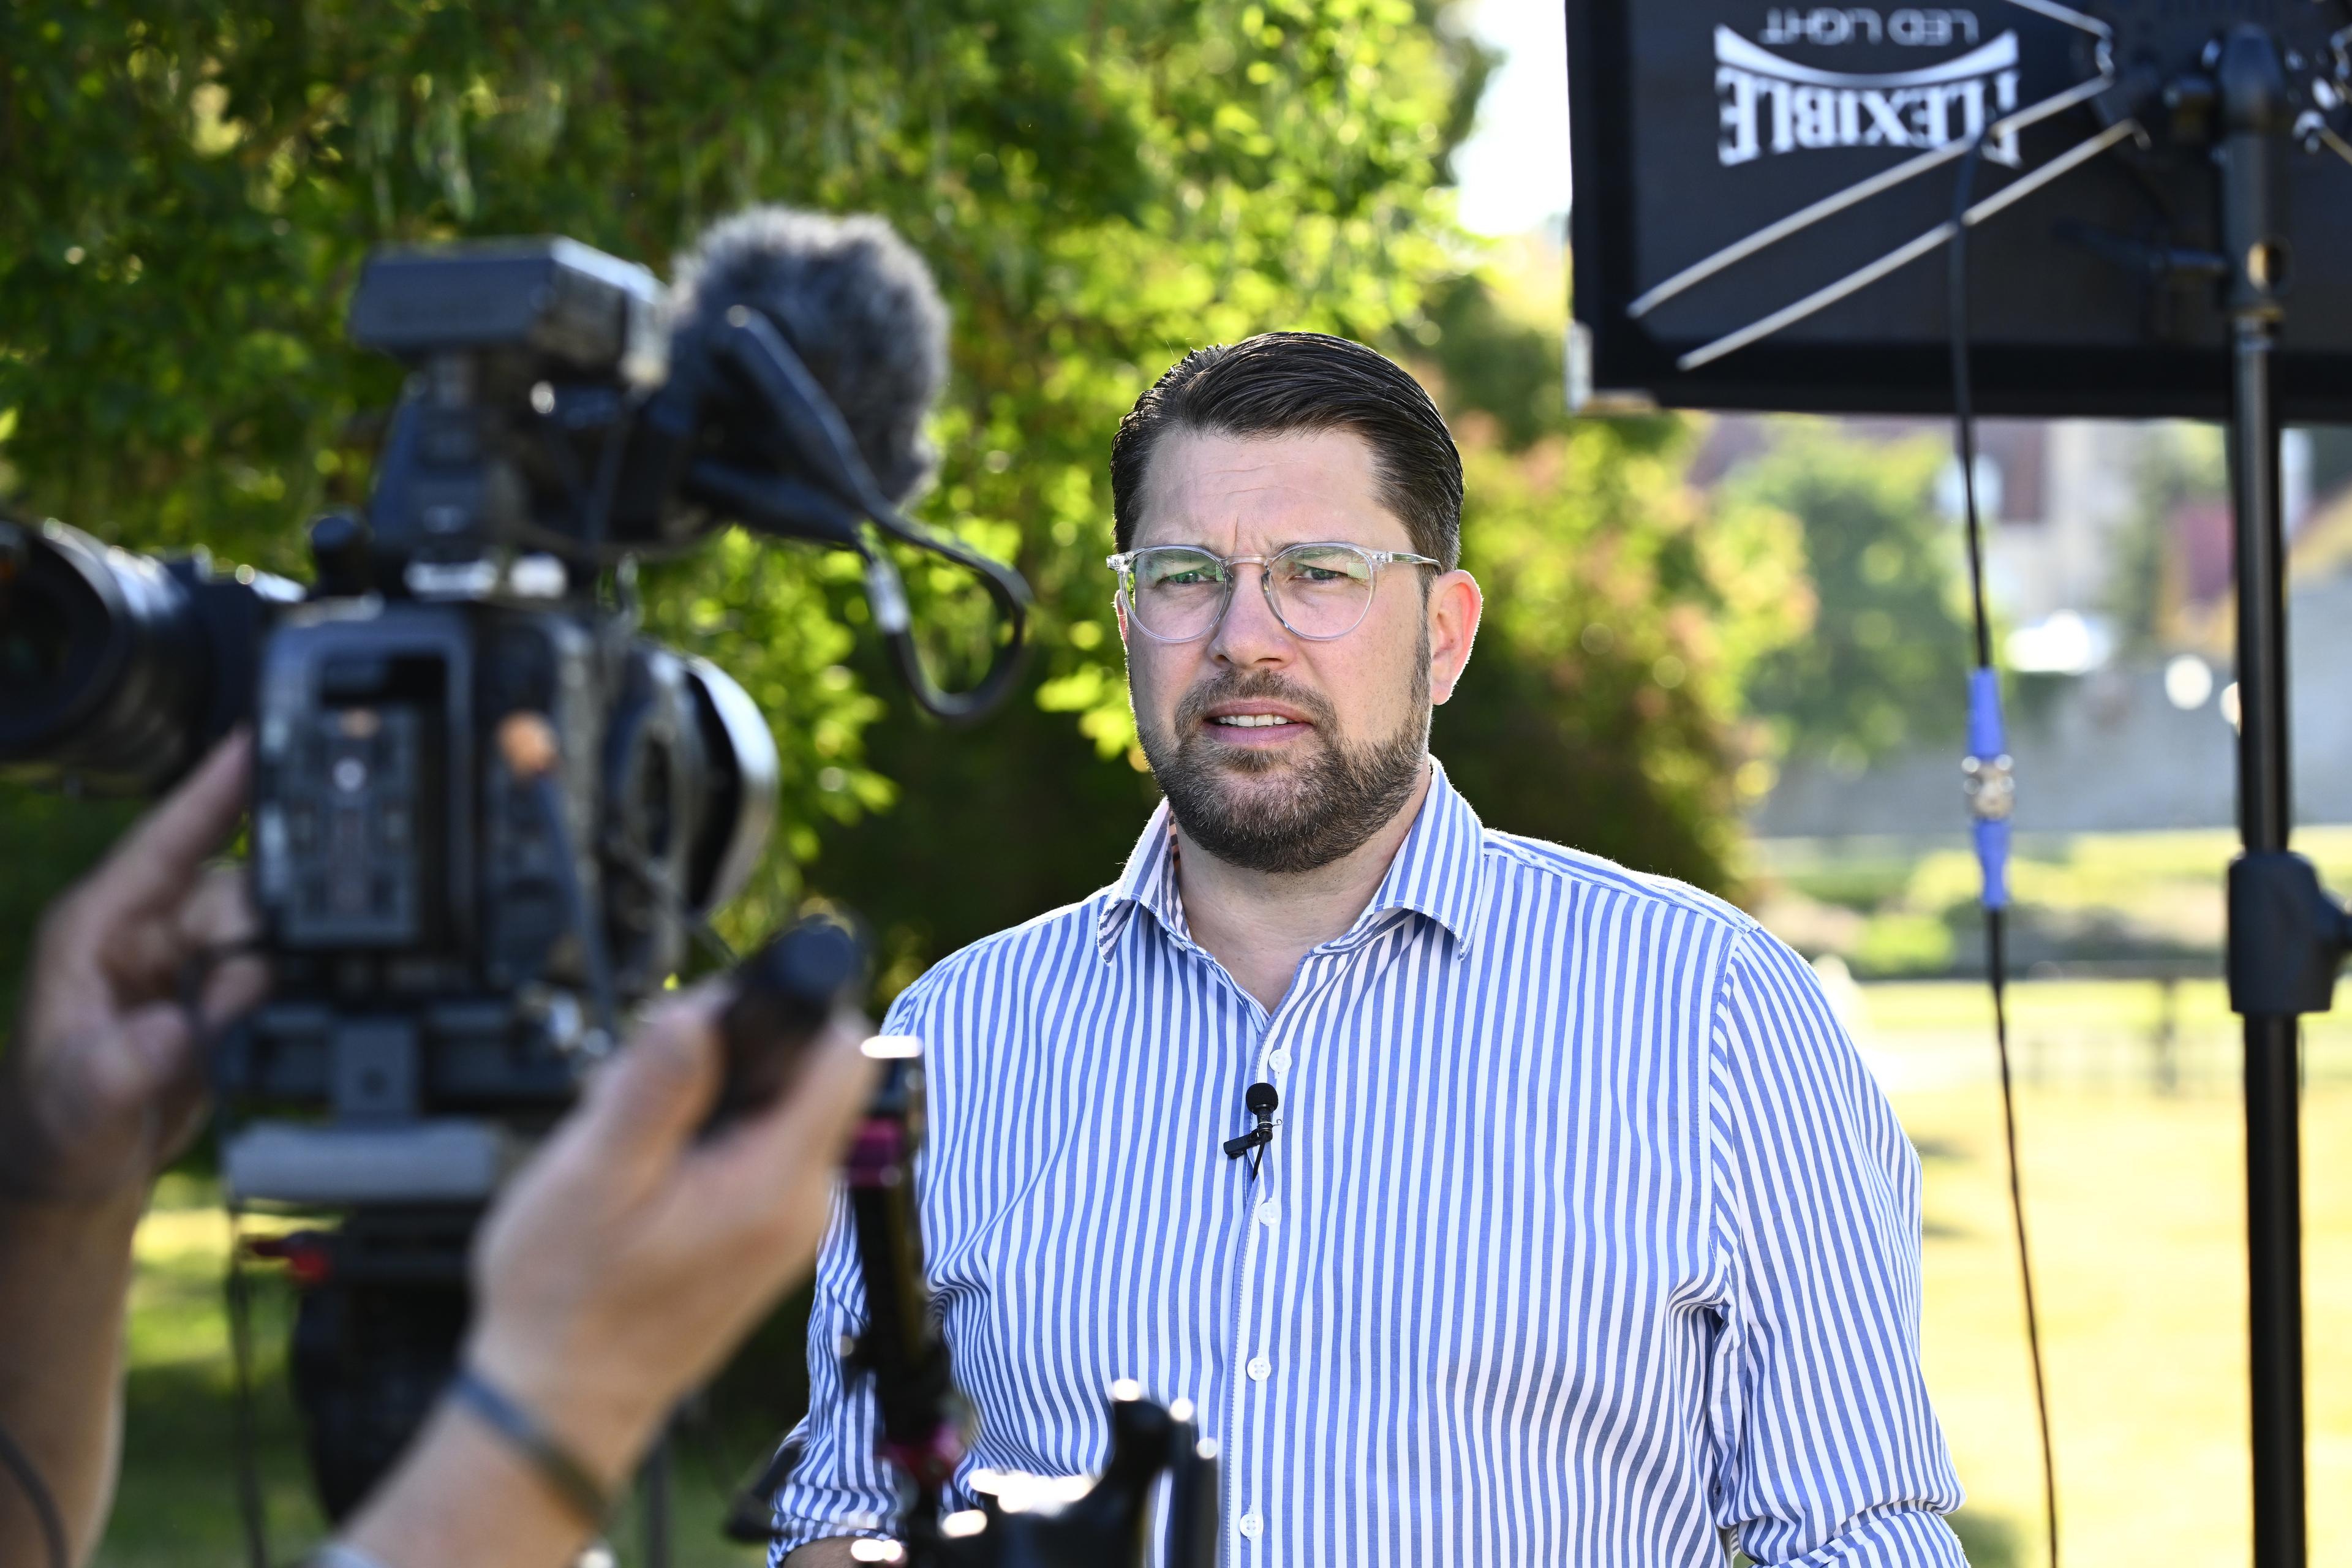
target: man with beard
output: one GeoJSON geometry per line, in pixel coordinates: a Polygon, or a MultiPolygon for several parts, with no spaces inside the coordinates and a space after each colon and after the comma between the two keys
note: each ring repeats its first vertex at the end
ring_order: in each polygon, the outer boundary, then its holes
{"type": "MultiPolygon", "coordinates": [[[[1720,1568],[1728,1539],[1759,1564],[1961,1564],[1942,1515],[1960,1500],[1919,1371],[1916,1157],[1805,965],[1739,911],[1684,886],[1484,827],[1426,750],[1431,713],[1464,675],[1482,599],[1457,563],[1462,468],[1441,416],[1409,374],[1368,348],[1319,334],[1276,333],[1188,355],[1138,401],[1112,447],[1118,609],[1141,744],[1166,797],[1113,887],[955,954],[900,997],[888,1026],[929,1043],[932,1127],[919,1190],[941,1328],[978,1421],[955,1500],[975,1468],[1067,1475],[1102,1463],[1113,1380],[1191,1404],[1222,1453],[1223,1559],[1229,1565],[1576,1563],[1583,1568],[1720,1568]],[[1275,1090],[1271,1136],[1229,1157],[1254,1084],[1275,1090]]],[[[839,1357],[864,1309],[849,1239],[836,1229],[819,1261],[803,1462],[777,1497],[778,1552],[797,1567],[854,1561],[846,1537],[888,1533],[895,1495],[875,1453],[871,1389],[839,1357]]]]}

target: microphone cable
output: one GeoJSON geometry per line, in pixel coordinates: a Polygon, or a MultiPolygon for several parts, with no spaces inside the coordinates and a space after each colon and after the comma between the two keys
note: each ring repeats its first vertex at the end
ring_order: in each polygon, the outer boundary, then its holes
{"type": "Polygon", "coordinates": [[[774,432],[801,460],[806,478],[756,474],[707,458],[693,464],[687,477],[689,487],[736,510],[741,520],[786,537],[810,538],[854,552],[863,561],[868,607],[902,680],[919,708],[950,725],[972,722],[991,711],[1011,692],[1025,664],[1026,626],[1033,595],[1018,572],[955,538],[908,520],[876,482],[840,412],[776,325],[758,311],[738,304],[709,332],[709,351],[725,362],[767,408],[774,432]],[[979,679],[966,691],[946,691],[933,681],[912,636],[912,614],[900,576],[886,554],[861,535],[866,523],[882,536],[952,563],[973,574],[992,603],[1004,633],[979,679]]]}
{"type": "Polygon", "coordinates": [[[1957,179],[1948,262],[1950,359],[1958,452],[1964,507],[1975,662],[1969,678],[1969,753],[1963,763],[1964,784],[1982,879],[1987,970],[1993,1014],[2010,1197],[2042,1461],[2045,1524],[2050,1568],[2059,1568],[2060,1552],[2054,1453],[2036,1297],[2022,1193],[2006,1004],[2006,911],[2014,787],[2013,766],[2006,748],[1986,594],[1983,539],[1976,482],[1976,437],[1969,357],[1969,210],[1985,138],[1980,132],[1961,160],[1957,179]]]}

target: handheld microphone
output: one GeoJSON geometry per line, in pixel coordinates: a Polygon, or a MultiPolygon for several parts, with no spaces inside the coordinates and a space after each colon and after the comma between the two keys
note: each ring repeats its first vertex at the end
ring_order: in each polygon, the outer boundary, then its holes
{"type": "MultiPolygon", "coordinates": [[[[1250,1085],[1245,1093],[1245,1108],[1257,1121],[1257,1125],[1250,1131],[1223,1142],[1222,1147],[1228,1159],[1237,1159],[1254,1150],[1261,1150],[1270,1142],[1276,1126],[1275,1114],[1279,1106],[1279,1095],[1272,1084],[1261,1081],[1250,1085]]],[[[1254,1160],[1251,1172],[1255,1174],[1257,1163],[1254,1160]]]]}
{"type": "Polygon", "coordinates": [[[704,1127],[706,1135],[764,1108],[791,1085],[807,1048],[833,1017],[861,1005],[869,969],[869,944],[860,930],[845,918],[830,914],[807,917],[777,936],[737,967],[736,994],[722,1015],[720,1025],[725,1067],[720,1095],[704,1127]]]}

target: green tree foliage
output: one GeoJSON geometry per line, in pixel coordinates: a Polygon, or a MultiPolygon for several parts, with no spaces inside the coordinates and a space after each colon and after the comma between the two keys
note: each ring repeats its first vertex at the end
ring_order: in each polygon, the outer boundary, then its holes
{"type": "Polygon", "coordinates": [[[1448,279],[1433,291],[1415,335],[1424,358],[1436,366],[1452,416],[1476,416],[1478,427],[1462,432],[1475,442],[1521,453],[1546,436],[1559,434],[1567,425],[1560,333],[1528,323],[1509,308],[1490,278],[1474,271],[1448,279]]]}
{"type": "MultiPolygon", "coordinates": [[[[1136,752],[1109,602],[1107,438],[1139,389],[1189,347],[1283,326],[1333,330],[1416,355],[1463,421],[1472,473],[1471,554],[1496,603],[1471,679],[1438,730],[1438,744],[1494,821],[1720,884],[1727,766],[1740,754],[1735,678],[1780,610],[1746,603],[1734,567],[1782,572],[1764,530],[1712,530],[1679,483],[1675,426],[1572,424],[1559,405],[1559,319],[1527,322],[1462,264],[1442,184],[1489,61],[1439,24],[1438,0],[916,0],[887,10],[540,0],[95,4],[25,0],[0,23],[0,498],[143,549],[207,544],[226,558],[299,572],[299,523],[321,506],[359,502],[397,373],[345,343],[340,316],[370,246],[479,234],[558,231],[661,267],[709,220],[757,199],[886,214],[931,261],[954,313],[954,378],[934,430],[947,462],[919,515],[1020,563],[1041,595],[1032,689],[986,727],[952,734],[913,718],[880,668],[847,564],[732,536],[646,579],[649,629],[734,669],[772,720],[785,761],[784,832],[765,877],[728,923],[748,936],[812,889],[864,907],[887,934],[893,985],[957,943],[1082,893],[1113,874],[1152,795],[1136,752]]],[[[952,575],[917,572],[911,584],[933,620],[969,618],[952,575]]],[[[47,889],[70,858],[31,843],[17,860],[47,864],[17,885],[47,889]]],[[[0,831],[34,816],[0,800],[0,831]]]]}
{"type": "MultiPolygon", "coordinates": [[[[339,321],[361,258],[374,243],[556,230],[659,265],[710,218],[756,199],[883,212],[929,257],[954,309],[956,378],[938,425],[948,464],[925,515],[1020,562],[1041,593],[1038,658],[1045,703],[1113,759],[1129,744],[1108,612],[1106,436],[1143,384],[1185,347],[1279,324],[1381,337],[1446,268],[1441,163],[1484,62],[1406,0],[1261,5],[1213,0],[923,0],[886,9],[631,3],[91,5],[28,0],[0,18],[0,494],[145,549],[205,542],[228,558],[299,568],[299,523],[321,504],[363,498],[370,438],[396,388],[394,371],[346,345],[339,321]]],[[[652,626],[737,670],[773,719],[786,759],[786,851],[742,921],[770,919],[825,826],[889,803],[896,793],[862,750],[883,709],[854,637],[860,607],[838,574],[734,540],[652,580],[652,626]]],[[[898,740],[909,755],[961,745],[918,729],[898,740]]]]}
{"type": "Polygon", "coordinates": [[[1469,673],[1433,724],[1433,744],[1466,795],[1494,825],[1586,847],[1643,869],[1730,891],[1736,808],[1759,787],[1760,738],[1742,718],[1742,689],[1759,660],[1805,632],[1811,608],[1795,524],[1782,510],[1730,497],[1709,505],[1682,480],[1694,430],[1683,418],[1579,419],[1567,415],[1561,373],[1567,286],[1557,252],[1531,239],[1497,246],[1485,266],[1439,287],[1420,329],[1423,372],[1440,390],[1465,457],[1465,562],[1486,588],[1486,614],[1469,673]]]}
{"type": "Polygon", "coordinates": [[[1680,420],[1579,421],[1533,442],[1519,455],[1475,440],[1467,451],[1465,562],[1486,588],[1487,614],[1470,673],[1434,724],[1433,744],[1467,796],[1494,824],[1597,850],[1645,870],[1727,889],[1742,765],[1755,742],[1738,721],[1740,688],[1751,666],[1803,630],[1808,603],[1793,523],[1782,511],[1749,504],[1707,507],[1680,479],[1690,431],[1680,420]]]}
{"type": "Polygon", "coordinates": [[[1852,769],[1911,742],[1948,738],[1960,725],[1969,643],[1962,610],[1955,535],[1936,511],[1932,492],[1947,450],[1932,438],[1885,446],[1842,437],[1823,422],[1793,423],[1769,450],[1741,468],[1725,487],[1727,505],[1772,507],[1801,520],[1806,565],[1818,603],[1811,636],[1772,651],[1758,662],[1747,687],[1751,709],[1774,727],[1786,752],[1852,769]]]}

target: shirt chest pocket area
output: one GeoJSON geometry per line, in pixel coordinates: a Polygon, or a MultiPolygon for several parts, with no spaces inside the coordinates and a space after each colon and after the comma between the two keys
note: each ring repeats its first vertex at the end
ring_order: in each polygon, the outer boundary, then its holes
{"type": "MultiPolygon", "coordinates": [[[[980,1405],[984,1429],[1000,1417],[1016,1429],[1066,1430],[1074,1415],[1099,1412],[1114,1380],[1134,1377],[1156,1398],[1201,1397],[1230,1303],[1222,1297],[1233,1276],[1218,1257],[1240,1221],[1209,1212],[1222,1196],[1213,1184],[1229,1173],[1168,1148],[1172,1140],[1147,1136],[1123,1145],[1064,1148],[1024,1183],[941,1281],[942,1310],[960,1381],[980,1405]]],[[[1099,1453],[1040,1456],[1079,1466],[1099,1462],[1099,1453]]]]}
{"type": "Polygon", "coordinates": [[[1400,1402],[1435,1396],[1468,1418],[1486,1406],[1504,1416],[1551,1399],[1591,1411],[1607,1408],[1639,1380],[1628,1377],[1629,1358],[1670,1352],[1705,1327],[1703,1210],[1690,1173],[1633,1140],[1600,1138],[1580,1143],[1485,1142],[1474,1151],[1422,1149],[1419,1170],[1315,1196],[1294,1189],[1281,1200],[1285,1243],[1271,1272],[1293,1352],[1390,1391],[1400,1402]]]}

